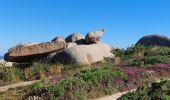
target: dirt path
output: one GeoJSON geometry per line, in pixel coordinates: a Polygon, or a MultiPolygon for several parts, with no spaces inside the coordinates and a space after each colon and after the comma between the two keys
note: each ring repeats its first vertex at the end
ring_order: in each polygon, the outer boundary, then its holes
{"type": "Polygon", "coordinates": [[[40,81],[38,80],[34,81],[21,82],[14,84],[0,87],[0,92],[2,92],[6,91],[11,88],[23,87],[24,86],[29,85],[35,82],[40,81]]]}
{"type": "MultiPolygon", "coordinates": [[[[32,81],[29,81],[21,82],[14,84],[9,85],[0,87],[0,92],[3,92],[9,90],[11,88],[23,87],[27,85],[29,85],[36,82],[40,81],[42,80],[36,80],[32,81]]],[[[47,78],[48,79],[55,82],[52,83],[56,83],[63,78],[66,77],[67,74],[65,73],[61,73],[59,74],[58,74],[55,76],[47,78]]]]}
{"type": "MultiPolygon", "coordinates": [[[[117,93],[112,95],[103,97],[96,99],[94,100],[116,100],[123,95],[129,92],[136,91],[136,89],[133,89],[133,90],[122,92],[117,93]]],[[[161,80],[160,79],[156,79],[156,82],[160,82],[161,80]]],[[[170,80],[170,79],[166,79],[166,80],[170,80]]]]}
{"type": "Polygon", "coordinates": [[[108,96],[102,97],[94,100],[116,100],[124,94],[125,94],[129,92],[135,91],[137,89],[134,89],[130,91],[121,92],[108,96]]]}

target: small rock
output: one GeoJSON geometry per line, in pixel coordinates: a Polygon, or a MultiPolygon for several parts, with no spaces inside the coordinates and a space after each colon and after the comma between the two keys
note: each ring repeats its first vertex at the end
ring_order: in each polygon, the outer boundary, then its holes
{"type": "Polygon", "coordinates": [[[74,42],[78,44],[84,44],[85,42],[85,40],[83,36],[79,33],[73,33],[65,39],[67,43],[72,42],[74,42]]]}
{"type": "Polygon", "coordinates": [[[13,66],[13,62],[7,62],[3,60],[0,60],[0,67],[9,67],[13,66]]]}
{"type": "Polygon", "coordinates": [[[94,44],[99,42],[105,30],[103,29],[95,31],[94,31],[87,33],[85,40],[87,44],[94,44]]]}

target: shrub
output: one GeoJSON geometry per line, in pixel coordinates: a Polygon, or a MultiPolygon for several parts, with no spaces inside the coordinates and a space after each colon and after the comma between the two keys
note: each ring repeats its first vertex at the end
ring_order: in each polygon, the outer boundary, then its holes
{"type": "Polygon", "coordinates": [[[161,63],[165,63],[167,59],[167,57],[165,56],[158,55],[156,56],[146,56],[144,59],[145,64],[150,64],[161,63]]]}
{"type": "Polygon", "coordinates": [[[111,52],[117,57],[120,57],[124,56],[125,53],[125,49],[115,49],[111,52]]]}
{"type": "Polygon", "coordinates": [[[81,68],[83,66],[75,64],[70,64],[72,65],[66,65],[64,66],[64,70],[70,70],[78,68],[81,68]]]}
{"type": "Polygon", "coordinates": [[[103,90],[102,88],[104,94],[107,95],[111,95],[113,92],[113,87],[111,83],[109,84],[107,84],[104,88],[103,86],[103,90]]]}
{"type": "Polygon", "coordinates": [[[112,93],[112,89],[113,87],[111,83],[112,83],[112,79],[115,77],[126,78],[126,77],[122,71],[118,69],[113,69],[106,67],[103,68],[98,68],[100,69],[95,68],[90,70],[83,70],[78,73],[75,74],[66,78],[57,84],[58,85],[53,86],[53,85],[46,87],[47,90],[50,96],[52,96],[54,98],[63,96],[67,94],[67,95],[71,96],[72,95],[68,93],[72,93],[73,97],[75,96],[77,97],[81,97],[85,96],[92,91],[92,88],[95,88],[101,86],[101,87],[105,87],[104,90],[104,92],[100,91],[105,94],[110,94],[112,93]]]}
{"type": "Polygon", "coordinates": [[[12,67],[1,67],[0,70],[0,80],[2,80],[4,82],[10,83],[17,82],[24,79],[24,75],[22,70],[21,69],[14,66],[12,67]]]}
{"type": "Polygon", "coordinates": [[[163,56],[170,55],[170,48],[168,47],[159,47],[159,49],[157,51],[159,55],[165,55],[163,56]]]}
{"type": "Polygon", "coordinates": [[[48,77],[49,75],[53,75],[59,73],[60,73],[63,68],[61,66],[55,65],[44,63],[34,63],[31,67],[27,68],[26,67],[24,71],[25,77],[28,81],[29,80],[42,79],[48,77]]]}
{"type": "Polygon", "coordinates": [[[162,81],[158,83],[152,83],[151,85],[149,84],[145,84],[144,86],[140,87],[139,86],[135,92],[130,92],[126,94],[119,98],[119,100],[169,100],[170,98],[169,94],[170,92],[170,81],[169,81],[163,80],[165,81],[162,81]]]}
{"type": "Polygon", "coordinates": [[[133,60],[131,64],[129,65],[134,66],[140,66],[144,64],[142,61],[138,60],[133,60]]]}
{"type": "Polygon", "coordinates": [[[147,47],[142,45],[133,46],[132,44],[132,46],[127,48],[125,52],[125,56],[126,55],[129,57],[133,57],[133,56],[138,54],[143,53],[149,50],[151,47],[147,47]]]}
{"type": "Polygon", "coordinates": [[[27,87],[28,90],[40,90],[43,86],[43,84],[39,82],[36,82],[28,86],[27,87]]]}
{"type": "Polygon", "coordinates": [[[33,73],[37,73],[43,70],[47,71],[50,66],[51,65],[47,64],[41,63],[42,64],[38,63],[34,63],[33,65],[34,66],[30,68],[30,71],[33,73]]]}

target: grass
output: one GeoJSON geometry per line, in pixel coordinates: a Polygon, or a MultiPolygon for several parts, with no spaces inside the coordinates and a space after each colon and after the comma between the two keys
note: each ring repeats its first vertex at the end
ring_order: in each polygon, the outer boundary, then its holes
{"type": "Polygon", "coordinates": [[[148,66],[146,65],[151,64],[154,65],[152,64],[162,63],[166,63],[170,61],[169,57],[170,55],[170,48],[166,47],[153,47],[137,46],[132,46],[125,49],[116,49],[112,51],[115,55],[116,57],[120,59],[118,64],[123,64],[135,66],[148,66]]]}
{"type": "MultiPolygon", "coordinates": [[[[49,94],[50,98],[63,98],[66,96],[69,98],[73,97],[78,98],[86,98],[86,96],[90,96],[94,89],[93,88],[100,89],[98,88],[102,89],[101,93],[98,91],[101,95],[111,94],[113,92],[112,85],[112,78],[117,77],[121,77],[119,78],[125,79],[126,77],[121,70],[112,69],[107,67],[103,67],[98,69],[96,68],[88,70],[81,70],[80,72],[68,77],[60,82],[56,85],[52,85],[45,87],[38,91],[42,92],[41,91],[45,88],[48,92],[48,96],[49,94]]],[[[34,88],[34,85],[33,86],[34,88]]]]}
{"type": "Polygon", "coordinates": [[[170,98],[170,88],[169,90],[170,85],[170,81],[164,80],[160,81],[162,82],[156,83],[155,82],[151,84],[145,84],[144,86],[138,87],[136,91],[134,92],[130,92],[126,94],[119,98],[119,100],[169,100],[170,98]]]}
{"type": "Polygon", "coordinates": [[[17,65],[10,67],[0,67],[0,86],[2,86],[15,83],[23,81],[36,80],[47,78],[50,76],[57,75],[55,74],[61,73],[62,69],[63,71],[63,66],[59,65],[50,64],[44,63],[35,63],[32,65],[27,66],[25,65],[17,65]]]}
{"type": "Polygon", "coordinates": [[[53,75],[61,72],[62,68],[63,70],[62,66],[58,65],[55,65],[44,63],[45,64],[41,63],[34,63],[32,67],[28,68],[27,68],[24,70],[25,74],[24,72],[25,76],[25,77],[27,80],[31,80],[40,79],[46,78],[50,75],[53,75]]]}
{"type": "Polygon", "coordinates": [[[21,68],[11,67],[13,68],[6,67],[8,68],[1,67],[0,70],[0,80],[1,80],[0,84],[1,86],[4,85],[10,84],[14,83],[19,82],[19,81],[24,79],[24,77],[23,72],[19,69],[21,68]]]}
{"type": "MultiPolygon", "coordinates": [[[[110,95],[119,91],[125,91],[130,90],[139,86],[144,86],[144,82],[153,82],[156,78],[169,77],[170,67],[169,60],[170,52],[170,48],[166,47],[154,47],[136,46],[132,46],[125,49],[116,49],[112,51],[115,55],[115,59],[107,59],[103,62],[98,62],[89,66],[71,65],[67,65],[43,63],[34,63],[33,65],[25,67],[12,67],[12,68],[0,70],[1,75],[0,78],[4,83],[8,82],[12,82],[14,80],[23,81],[27,80],[44,79],[47,81],[33,84],[29,86],[16,90],[24,98],[35,95],[43,99],[62,99],[66,98],[70,100],[75,99],[75,98],[79,100],[98,97],[106,95],[110,95]],[[59,73],[64,72],[68,73],[67,77],[61,80],[56,82],[46,79],[50,76],[52,77],[59,73]],[[3,71],[7,70],[9,71],[3,71]]],[[[1,98],[1,93],[0,96],[1,98]]]]}

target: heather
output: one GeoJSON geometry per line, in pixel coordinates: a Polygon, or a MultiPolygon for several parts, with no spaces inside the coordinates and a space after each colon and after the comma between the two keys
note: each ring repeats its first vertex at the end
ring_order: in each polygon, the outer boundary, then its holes
{"type": "Polygon", "coordinates": [[[169,100],[170,98],[170,81],[168,80],[161,80],[161,82],[157,82],[157,83],[155,82],[150,84],[148,83],[140,87],[139,86],[135,92],[130,92],[126,94],[119,98],[119,100],[169,100]]]}
{"type": "Polygon", "coordinates": [[[43,63],[37,62],[31,65],[29,64],[17,64],[11,67],[0,67],[0,86],[5,86],[3,85],[11,84],[24,81],[38,80],[48,78],[50,76],[54,76],[59,73],[60,73],[63,68],[62,66],[58,65],[51,64],[47,63],[43,63]]]}
{"type": "MultiPolygon", "coordinates": [[[[90,66],[84,66],[72,64],[70,65],[55,64],[47,62],[43,63],[41,62],[37,63],[37,62],[32,65],[20,65],[20,67],[14,66],[7,69],[10,71],[1,71],[3,76],[1,80],[5,83],[10,82],[13,80],[21,81],[30,80],[41,80],[41,82],[36,83],[17,90],[8,91],[15,97],[19,97],[21,99],[33,98],[35,96],[41,99],[49,99],[53,100],[60,99],[58,100],[68,99],[68,100],[72,99],[76,99],[80,100],[84,99],[102,97],[100,96],[110,95],[119,92],[128,91],[134,89],[138,87],[145,86],[146,83],[150,84],[161,78],[169,78],[170,67],[169,58],[170,52],[170,48],[166,47],[154,47],[136,46],[132,46],[125,49],[113,49],[112,52],[116,57],[113,59],[106,59],[102,62],[95,63],[90,66]],[[20,93],[17,96],[15,93],[16,91],[20,93]]],[[[7,95],[4,92],[3,95],[7,95]]]]}
{"type": "MultiPolygon", "coordinates": [[[[88,97],[94,96],[94,93],[92,96],[91,94],[95,92],[95,89],[96,90],[101,90],[96,92],[98,92],[98,95],[105,95],[112,94],[113,90],[114,91],[112,87],[114,87],[113,80],[116,78],[118,78],[124,81],[126,80],[126,75],[124,75],[123,71],[119,69],[110,68],[106,67],[102,67],[104,68],[98,68],[87,70],[81,70],[80,72],[66,78],[61,81],[57,84],[44,87],[40,90],[39,89],[38,95],[40,91],[42,95],[43,93],[44,95],[43,90],[46,90],[49,97],[50,98],[62,98],[64,99],[65,97],[69,98],[73,97],[75,98],[79,98],[81,97],[82,99],[88,97]]],[[[37,89],[36,90],[37,92],[37,89]]]]}
{"type": "Polygon", "coordinates": [[[124,65],[120,66],[114,66],[113,68],[107,67],[102,68],[102,67],[96,69],[84,70],[80,71],[80,72],[68,77],[61,81],[57,84],[53,84],[48,86],[44,86],[44,87],[37,91],[37,90],[30,91],[26,96],[29,97],[31,92],[31,94],[35,92],[39,94],[36,96],[40,96],[45,93],[42,91],[45,91],[46,95],[45,97],[41,96],[44,98],[48,96],[48,98],[54,98],[54,99],[58,98],[62,99],[67,98],[77,98],[81,99],[90,98],[95,98],[99,96],[108,95],[112,94],[113,93],[126,91],[134,89],[137,87],[142,86],[146,83],[151,83],[162,77],[166,78],[169,77],[170,65],[168,64],[155,64],[157,65],[152,65],[145,68],[141,68],[137,67],[124,65]]]}
{"type": "Polygon", "coordinates": [[[170,48],[166,47],[161,47],[157,46],[151,47],[153,46],[140,46],[142,45],[135,46],[131,45],[133,46],[126,48],[128,49],[116,49],[112,51],[115,54],[116,58],[114,59],[118,59],[119,57],[119,61],[118,64],[122,64],[141,67],[146,67],[146,66],[155,64],[160,63],[168,63],[169,61],[170,52],[170,48]]]}

